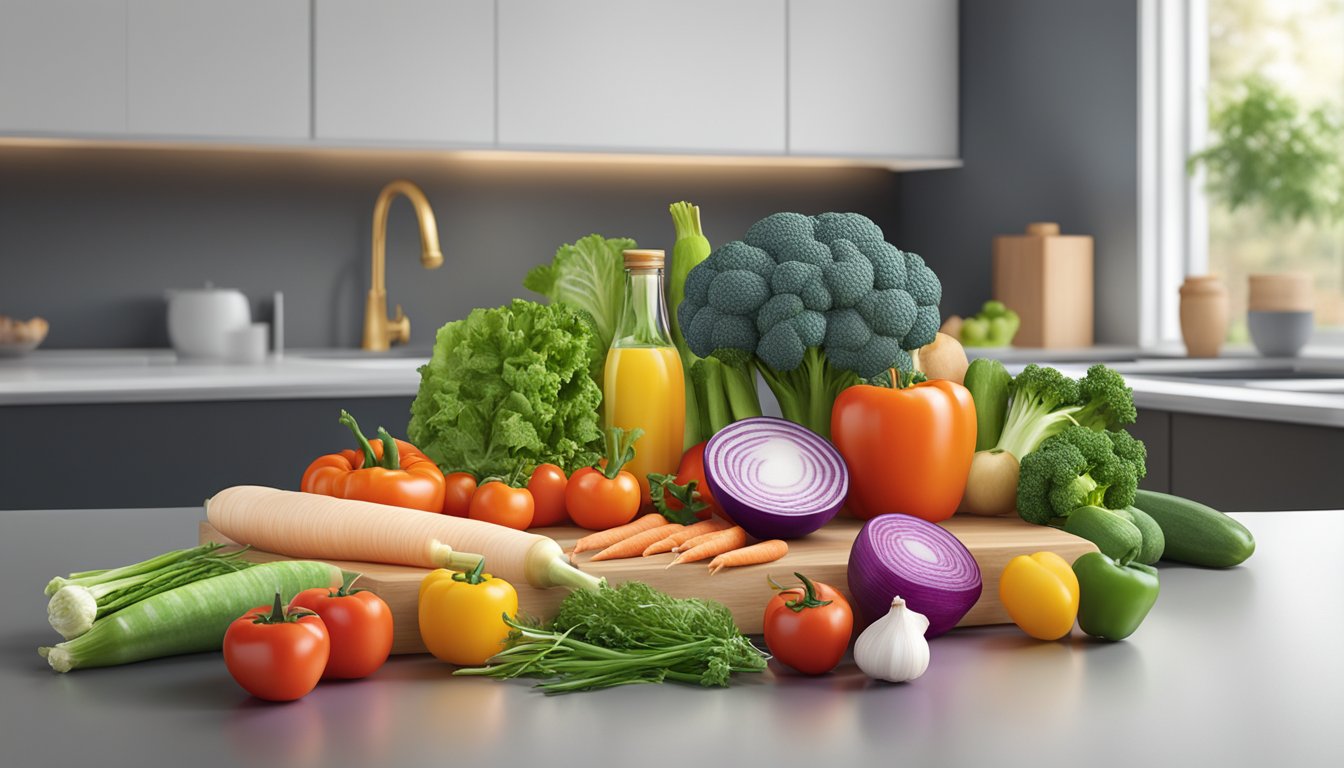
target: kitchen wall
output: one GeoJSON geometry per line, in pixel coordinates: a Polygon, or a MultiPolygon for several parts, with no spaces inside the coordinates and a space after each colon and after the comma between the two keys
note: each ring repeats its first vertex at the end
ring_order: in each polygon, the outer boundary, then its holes
{"type": "Polygon", "coordinates": [[[972,314],[991,293],[991,241],[995,235],[1021,232],[1028,221],[1058,221],[1065,233],[1091,234],[1095,239],[1097,341],[1122,344],[1138,343],[1138,2],[1129,0],[961,0],[960,99],[962,169],[900,176],[901,220],[900,245],[959,265],[955,274],[943,269],[945,286],[944,313],[972,314]]]}
{"type": "Polygon", "coordinates": [[[167,346],[163,289],[213,283],[240,288],[253,297],[257,319],[269,319],[269,294],[282,289],[286,298],[289,347],[357,346],[368,277],[370,215],[375,195],[385,181],[403,175],[423,185],[437,213],[446,261],[440,270],[428,273],[418,266],[418,233],[408,204],[399,201],[391,213],[388,276],[390,302],[403,304],[412,321],[412,345],[429,345],[435,328],[477,306],[495,306],[518,294],[526,269],[551,257],[557,246],[592,232],[631,236],[647,247],[671,247],[667,202],[685,198],[700,204],[712,243],[738,236],[755,219],[778,210],[855,210],[875,218],[894,243],[924,255],[944,280],[944,313],[972,313],[989,294],[992,237],[1020,231],[1029,220],[1056,220],[1067,231],[1096,237],[1098,341],[1137,342],[1137,3],[1131,0],[961,0],[960,95],[962,170],[898,174],[876,169],[752,167],[737,165],[450,160],[440,156],[357,152],[169,151],[144,149],[0,148],[0,314],[46,316],[53,324],[46,348],[167,346]]]}
{"type": "MultiPolygon", "coordinates": [[[[673,231],[667,204],[684,198],[700,204],[707,236],[715,243],[738,236],[756,219],[779,210],[853,210],[870,215],[896,241],[899,201],[896,176],[883,170],[824,168],[754,168],[733,165],[451,160],[433,156],[363,152],[243,152],[64,148],[0,149],[0,313],[23,317],[40,314],[52,322],[45,348],[167,346],[164,289],[205,283],[239,288],[254,298],[254,318],[269,319],[269,297],[276,289],[285,292],[288,347],[357,347],[369,277],[371,212],[376,195],[384,182],[403,175],[424,187],[438,218],[445,264],[432,273],[419,266],[418,228],[408,202],[396,202],[390,217],[387,278],[390,303],[402,303],[412,322],[412,345],[429,345],[436,328],[478,306],[495,306],[525,293],[520,282],[530,266],[549,260],[558,246],[593,232],[634,237],[642,246],[671,248],[673,231]]],[[[945,276],[956,272],[933,262],[945,276]]]]}

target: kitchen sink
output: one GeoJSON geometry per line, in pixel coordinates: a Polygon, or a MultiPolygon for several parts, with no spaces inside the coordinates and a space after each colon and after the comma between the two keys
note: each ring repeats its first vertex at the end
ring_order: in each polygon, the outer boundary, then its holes
{"type": "Polygon", "coordinates": [[[1234,386],[1297,392],[1332,393],[1344,393],[1344,360],[1305,359],[1231,358],[1203,360],[1143,360],[1113,365],[1115,369],[1125,375],[1154,379],[1225,386],[1234,386]]]}
{"type": "Polygon", "coordinates": [[[287,350],[286,354],[293,357],[314,360],[382,360],[416,358],[426,361],[431,357],[432,347],[426,346],[397,346],[385,351],[370,351],[353,348],[330,348],[296,349],[287,350]]]}

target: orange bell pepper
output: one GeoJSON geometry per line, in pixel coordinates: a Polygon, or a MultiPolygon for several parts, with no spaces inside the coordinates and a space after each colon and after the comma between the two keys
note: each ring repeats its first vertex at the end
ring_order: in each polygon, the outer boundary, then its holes
{"type": "Polygon", "coordinates": [[[975,450],[977,423],[974,403],[968,389],[950,380],[923,380],[922,374],[906,374],[892,370],[892,386],[854,385],[838,394],[832,412],[832,441],[848,465],[850,485],[847,508],[863,520],[887,513],[904,513],[936,523],[953,515],[963,494],[975,450]]]}
{"type": "Polygon", "coordinates": [[[319,457],[308,466],[301,480],[301,491],[349,499],[366,501],[442,513],[445,493],[444,475],[435,463],[410,443],[394,439],[386,430],[380,427],[377,433],[380,441],[371,445],[351,415],[342,409],[339,422],[350,428],[360,445],[360,450],[347,450],[319,457]]]}

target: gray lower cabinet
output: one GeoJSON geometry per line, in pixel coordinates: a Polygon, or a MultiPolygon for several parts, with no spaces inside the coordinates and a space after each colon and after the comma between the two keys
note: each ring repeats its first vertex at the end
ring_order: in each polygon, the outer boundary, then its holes
{"type": "Polygon", "coordinates": [[[404,438],[412,396],[364,398],[16,406],[0,407],[0,509],[138,508],[143,507],[197,506],[211,494],[230,485],[253,484],[297,490],[303,471],[316,456],[354,446],[350,432],[336,422],[342,407],[352,413],[370,436],[381,426],[404,438]]]}
{"type": "Polygon", "coordinates": [[[1316,509],[1344,509],[1344,486],[1336,480],[1344,464],[1344,429],[1258,420],[1145,410],[1131,431],[1146,442],[1149,452],[1149,475],[1140,486],[1193,499],[1224,511],[1270,511],[1316,509]]]}

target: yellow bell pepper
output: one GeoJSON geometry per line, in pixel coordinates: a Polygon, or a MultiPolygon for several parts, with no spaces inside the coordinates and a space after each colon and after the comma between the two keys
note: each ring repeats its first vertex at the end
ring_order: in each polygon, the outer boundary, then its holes
{"type": "Polygon", "coordinates": [[[460,666],[479,666],[504,648],[503,643],[511,629],[503,620],[503,615],[516,616],[518,612],[518,597],[515,588],[506,581],[482,572],[484,565],[483,559],[471,572],[459,573],[444,569],[435,570],[426,576],[419,589],[418,618],[420,635],[428,650],[440,660],[460,666]]]}
{"type": "Polygon", "coordinates": [[[999,593],[1001,601],[1014,622],[1031,637],[1043,640],[1057,640],[1069,634],[1077,616],[1079,604],[1079,582],[1069,563],[1056,553],[1044,551],[1015,557],[1005,567],[999,580],[999,593]]]}

